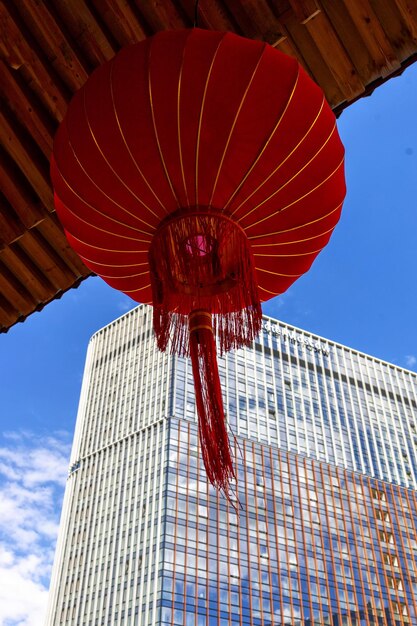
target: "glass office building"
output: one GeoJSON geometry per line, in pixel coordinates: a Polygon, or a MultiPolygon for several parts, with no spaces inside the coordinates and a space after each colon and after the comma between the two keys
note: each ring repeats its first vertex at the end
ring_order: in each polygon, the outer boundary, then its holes
{"type": "Polygon", "coordinates": [[[207,483],[199,451],[191,367],[187,360],[158,352],[152,333],[152,309],[142,305],[95,334],[89,345],[50,593],[47,626],[181,625],[186,626],[260,625],[265,626],[396,626],[417,623],[417,375],[410,372],[266,317],[262,333],[253,346],[230,354],[218,360],[237,471],[236,490],[240,504],[236,509],[207,483]]]}

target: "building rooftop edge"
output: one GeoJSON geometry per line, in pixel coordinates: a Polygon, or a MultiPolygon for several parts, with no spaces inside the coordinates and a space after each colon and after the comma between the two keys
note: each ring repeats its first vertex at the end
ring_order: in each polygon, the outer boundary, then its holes
{"type": "MultiPolygon", "coordinates": [[[[347,349],[353,353],[363,356],[379,363],[385,364],[398,370],[406,372],[417,378],[417,372],[390,362],[357,349],[340,343],[331,339],[322,336],[316,333],[301,328],[265,314],[262,314],[263,319],[272,323],[278,323],[296,331],[306,334],[316,339],[323,341],[332,346],[336,346],[342,348],[347,349]]],[[[152,308],[151,305],[142,303],[124,313],[109,323],[97,330],[90,338],[89,342],[91,342],[100,334],[112,326],[138,309],[146,307],[152,308]]]]}

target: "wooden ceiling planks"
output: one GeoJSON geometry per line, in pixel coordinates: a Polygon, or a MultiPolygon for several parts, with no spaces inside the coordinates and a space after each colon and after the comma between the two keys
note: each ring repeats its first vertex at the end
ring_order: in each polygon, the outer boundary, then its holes
{"type": "Polygon", "coordinates": [[[82,86],[88,77],[89,70],[84,61],[80,56],[67,35],[64,22],[59,20],[57,13],[52,11],[52,7],[48,7],[45,3],[35,2],[31,0],[14,0],[14,4],[25,24],[31,31],[34,38],[45,53],[48,63],[61,79],[69,91],[68,95],[72,94],[82,86]]]}
{"type": "MultiPolygon", "coordinates": [[[[45,218],[45,211],[33,190],[30,191],[23,175],[16,165],[0,146],[0,175],[1,185],[0,204],[3,208],[4,216],[15,222],[20,237],[26,230],[32,228],[45,218]]],[[[6,242],[4,238],[4,233],[0,225],[0,250],[4,245],[12,243],[14,239],[6,242]]]]}
{"type": "MultiPolygon", "coordinates": [[[[143,39],[162,29],[192,27],[196,2],[189,0],[0,0],[0,331],[4,331],[84,279],[90,273],[68,245],[54,212],[48,169],[55,130],[63,117],[72,94],[80,88],[94,68],[111,57],[123,46],[143,39]]],[[[199,27],[233,31],[244,36],[268,42],[284,52],[293,55],[322,87],[331,106],[339,113],[357,98],[370,93],[376,86],[417,59],[417,5],[413,0],[226,0],[199,0],[199,27]]]]}

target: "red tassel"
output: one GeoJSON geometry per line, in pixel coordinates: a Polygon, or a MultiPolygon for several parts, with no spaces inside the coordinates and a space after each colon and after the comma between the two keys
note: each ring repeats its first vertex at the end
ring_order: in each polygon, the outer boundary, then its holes
{"type": "Polygon", "coordinates": [[[229,497],[231,482],[235,476],[225,420],[217,362],[215,336],[221,354],[251,343],[260,330],[262,315],[251,248],[244,230],[229,216],[211,207],[192,207],[180,209],[161,222],[154,234],[149,252],[149,258],[154,310],[154,328],[159,349],[163,351],[169,348],[173,354],[191,357],[195,387],[201,449],[204,463],[209,481],[229,497]]]}
{"type": "Polygon", "coordinates": [[[196,310],[189,314],[190,351],[194,380],[199,427],[200,443],[203,460],[209,481],[229,497],[230,483],[235,476],[229,440],[226,428],[221,389],[217,362],[216,349],[212,325],[211,313],[203,310],[196,310]]]}

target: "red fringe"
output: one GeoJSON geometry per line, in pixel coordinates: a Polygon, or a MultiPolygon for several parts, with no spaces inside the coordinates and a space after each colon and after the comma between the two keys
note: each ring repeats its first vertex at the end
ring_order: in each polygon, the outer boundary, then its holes
{"type": "Polygon", "coordinates": [[[226,428],[216,354],[216,337],[221,353],[250,344],[260,331],[262,315],[250,245],[244,231],[228,216],[207,208],[182,209],[162,222],[154,235],[149,254],[154,313],[154,328],[159,349],[165,351],[169,345],[173,353],[191,357],[195,388],[202,456],[210,482],[225,493],[229,500],[230,484],[234,474],[231,452],[226,428]]]}
{"type": "Polygon", "coordinates": [[[226,428],[221,389],[217,364],[216,349],[211,322],[210,312],[196,311],[190,314],[189,322],[190,332],[190,353],[195,387],[197,411],[199,419],[199,429],[200,443],[203,460],[209,481],[217,488],[223,491],[229,499],[230,483],[235,477],[229,440],[226,428]]]}
{"type": "Polygon", "coordinates": [[[211,211],[200,212],[183,210],[176,216],[162,223],[154,236],[149,255],[154,311],[154,327],[159,349],[165,351],[170,343],[172,353],[189,356],[188,314],[195,310],[207,310],[213,314],[213,327],[221,355],[228,351],[250,344],[260,331],[262,314],[255,274],[253,258],[248,240],[243,230],[227,216],[211,211]]]}

